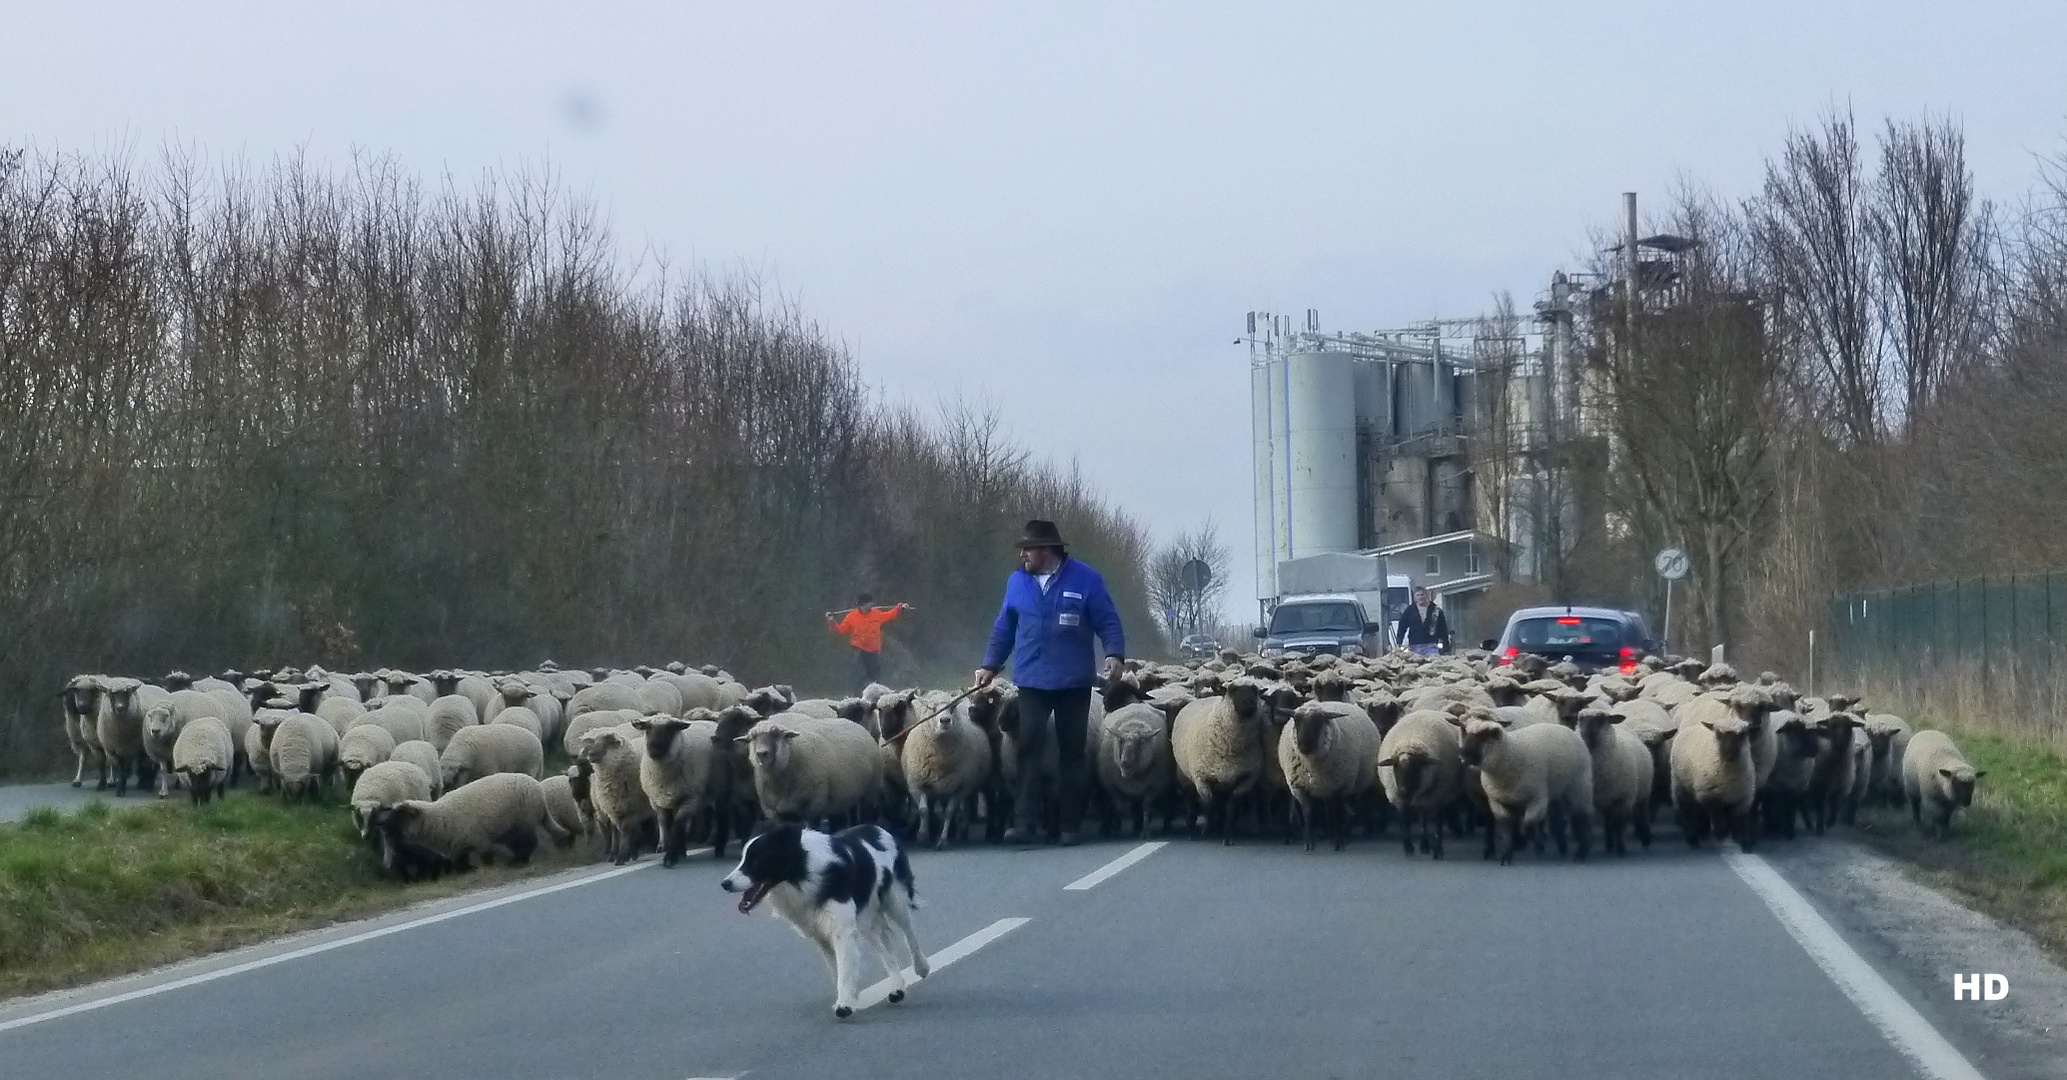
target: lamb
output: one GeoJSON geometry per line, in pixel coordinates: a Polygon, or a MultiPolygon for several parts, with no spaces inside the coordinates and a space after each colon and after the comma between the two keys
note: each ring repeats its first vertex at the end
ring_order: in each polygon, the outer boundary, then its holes
{"type": "Polygon", "coordinates": [[[457,732],[465,728],[479,725],[481,721],[478,712],[469,698],[455,694],[438,697],[431,704],[426,720],[426,738],[442,752],[457,732]]]}
{"type": "Polygon", "coordinates": [[[636,859],[637,853],[653,846],[656,820],[651,803],[644,793],[640,777],[640,733],[628,724],[599,728],[583,733],[579,758],[591,765],[590,792],[596,822],[602,837],[604,856],[619,866],[636,859]]]}
{"type": "Polygon", "coordinates": [[[1602,823],[1604,847],[1619,856],[1627,855],[1623,831],[1631,825],[1641,845],[1647,849],[1651,841],[1649,802],[1653,785],[1653,759],[1650,750],[1637,737],[1620,731],[1621,716],[1603,708],[1583,708],[1573,720],[1592,761],[1594,788],[1593,805],[1602,823]]]}
{"type": "Polygon", "coordinates": [[[444,788],[449,793],[485,776],[504,773],[522,773],[538,779],[543,773],[543,748],[536,735],[517,725],[498,724],[464,727],[457,731],[441,752],[440,757],[444,788]]]}
{"type": "Polygon", "coordinates": [[[384,868],[406,879],[439,872],[448,867],[466,869],[473,856],[502,851],[519,863],[527,861],[537,846],[540,828],[557,841],[566,839],[566,831],[551,819],[539,781],[521,774],[497,774],[434,801],[410,800],[371,812],[370,821],[381,836],[384,868]]]}
{"type": "Polygon", "coordinates": [[[318,799],[337,766],[339,741],[335,731],[328,723],[311,714],[297,712],[290,714],[278,724],[270,742],[269,753],[275,781],[284,798],[318,799]]]}
{"type": "Polygon", "coordinates": [[[1750,746],[1752,735],[1749,723],[1721,696],[1702,693],[1677,709],[1680,722],[1670,753],[1673,799],[1682,833],[1691,848],[1712,833],[1720,840],[1734,836],[1745,850],[1750,851],[1757,840],[1750,816],[1758,784],[1750,746]]]}
{"type": "Polygon", "coordinates": [[[98,716],[97,733],[116,787],[117,798],[126,795],[132,771],[136,774],[139,785],[151,783],[153,769],[144,747],[144,721],[147,711],[169,699],[168,691],[125,677],[109,679],[102,684],[107,703],[98,716]]]}
{"type": "MultiPolygon", "coordinates": [[[[1561,856],[1565,851],[1565,825],[1575,837],[1574,859],[1582,862],[1590,851],[1593,786],[1591,758],[1578,734],[1558,724],[1538,724],[1512,731],[1480,712],[1461,719],[1460,758],[1467,764],[1476,767],[1500,843],[1499,858],[1502,865],[1512,864],[1514,849],[1525,835],[1539,838],[1546,823],[1556,835],[1561,856]]],[[[1495,836],[1488,835],[1489,854],[1495,836]]]]}
{"type": "Polygon", "coordinates": [[[105,702],[100,678],[92,675],[79,675],[70,680],[60,694],[66,738],[78,761],[72,787],[82,787],[84,774],[91,762],[97,777],[97,791],[107,786],[106,756],[100,745],[98,731],[99,714],[105,702]]]}
{"type": "Polygon", "coordinates": [[[348,786],[355,787],[360,776],[368,769],[390,759],[397,744],[386,729],[374,724],[363,724],[347,731],[339,741],[339,767],[348,786]]]}
{"type": "Polygon", "coordinates": [[[900,770],[918,819],[917,843],[923,845],[931,835],[935,849],[945,850],[958,835],[959,815],[972,813],[975,796],[989,778],[993,767],[992,751],[988,736],[969,716],[966,708],[939,709],[907,729],[900,758],[900,770]]]}
{"type": "Polygon", "coordinates": [[[1233,844],[1233,801],[1251,795],[1264,775],[1263,731],[1270,706],[1263,699],[1269,685],[1254,676],[1242,675],[1228,682],[1225,695],[1197,700],[1183,707],[1172,722],[1171,738],[1173,758],[1180,789],[1195,812],[1194,829],[1199,835],[1208,830],[1215,807],[1219,809],[1224,843],[1233,844]]]}
{"type": "Polygon", "coordinates": [[[192,804],[198,806],[214,797],[220,798],[237,760],[236,746],[224,722],[219,717],[201,716],[189,720],[180,731],[170,756],[169,771],[183,777],[189,790],[192,804]]]}
{"type": "Polygon", "coordinates": [[[543,743],[545,733],[542,721],[538,714],[529,708],[520,706],[505,708],[495,715],[490,724],[505,724],[521,727],[543,743]]]}
{"type": "Polygon", "coordinates": [[[1941,841],[1947,837],[1952,816],[1956,809],[1971,807],[1975,783],[1986,775],[1986,771],[1973,769],[1945,732],[1924,729],[1910,738],[1903,760],[1903,788],[1914,822],[1941,841]],[[1932,814],[1928,824],[1924,816],[1926,808],[1932,814]]]}
{"type": "Polygon", "coordinates": [[[1360,708],[1341,702],[1315,702],[1296,707],[1277,744],[1276,753],[1303,824],[1305,851],[1315,851],[1314,826],[1322,805],[1332,805],[1335,815],[1334,851],[1342,851],[1347,847],[1353,801],[1370,789],[1376,778],[1375,765],[1381,738],[1373,721],[1360,708]]]}
{"type": "Polygon", "coordinates": [[[1906,748],[1912,737],[1912,729],[1906,720],[1890,714],[1874,713],[1864,716],[1864,730],[1870,747],[1869,778],[1866,790],[1868,797],[1893,805],[1906,799],[1903,763],[1906,748]]]}
{"type": "Polygon", "coordinates": [[[371,766],[358,775],[352,786],[349,798],[353,823],[362,839],[375,839],[371,829],[371,819],[374,811],[394,806],[409,800],[429,801],[436,797],[433,780],[414,762],[390,759],[371,766]]]}
{"type": "Polygon", "coordinates": [[[639,760],[640,785],[657,818],[663,867],[672,867],[683,858],[695,822],[705,812],[715,750],[713,740],[717,732],[716,713],[700,708],[687,717],[661,716],[642,717],[631,722],[631,727],[644,735],[644,751],[639,760]]]}
{"type": "Polygon", "coordinates": [[[417,739],[397,743],[389,757],[389,761],[403,761],[415,765],[423,771],[428,779],[433,799],[440,797],[444,791],[442,780],[442,765],[439,752],[428,741],[417,739]]]}
{"type": "Polygon", "coordinates": [[[145,753],[158,769],[158,797],[162,799],[169,794],[173,775],[171,770],[173,749],[179,734],[186,724],[199,717],[210,716],[224,720],[222,703],[209,693],[188,689],[172,691],[162,702],[151,707],[145,714],[143,744],[145,753]]]}
{"type": "Polygon", "coordinates": [[[1442,819],[1452,811],[1463,792],[1464,773],[1459,732],[1449,713],[1420,709],[1402,716],[1385,734],[1378,749],[1377,778],[1388,800],[1401,816],[1404,847],[1410,857],[1415,851],[1414,824],[1421,826],[1420,850],[1439,860],[1443,855],[1442,819]]]}
{"type": "Polygon", "coordinates": [[[567,833],[569,842],[588,832],[588,822],[574,793],[572,772],[576,771],[570,767],[569,773],[550,776],[541,781],[541,790],[546,802],[548,813],[554,823],[567,833]]]}
{"type": "Polygon", "coordinates": [[[765,817],[809,823],[848,813],[873,798],[882,784],[883,760],[875,741],[864,728],[837,717],[829,719],[784,712],[755,724],[744,737],[749,748],[756,792],[765,817]]]}

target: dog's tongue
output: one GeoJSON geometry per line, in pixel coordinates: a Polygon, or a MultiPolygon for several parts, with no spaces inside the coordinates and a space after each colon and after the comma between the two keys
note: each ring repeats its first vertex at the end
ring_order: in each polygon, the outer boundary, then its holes
{"type": "Polygon", "coordinates": [[[742,896],[737,906],[738,911],[743,914],[749,914],[765,895],[769,887],[760,883],[753,883],[742,896]]]}

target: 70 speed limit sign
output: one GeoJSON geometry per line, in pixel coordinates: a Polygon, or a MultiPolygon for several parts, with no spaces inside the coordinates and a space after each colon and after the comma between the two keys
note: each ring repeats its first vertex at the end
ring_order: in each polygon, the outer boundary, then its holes
{"type": "Polygon", "coordinates": [[[1659,552],[1654,559],[1654,567],[1659,575],[1669,581],[1683,579],[1690,569],[1690,561],[1685,551],[1676,547],[1669,547],[1659,552]]]}

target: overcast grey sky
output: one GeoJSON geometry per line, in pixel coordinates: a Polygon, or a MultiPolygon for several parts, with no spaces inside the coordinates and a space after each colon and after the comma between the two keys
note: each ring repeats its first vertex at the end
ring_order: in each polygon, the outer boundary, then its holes
{"type": "Polygon", "coordinates": [[[2067,148],[2067,3],[1769,3],[1061,4],[608,4],[426,3],[104,4],[12,1],[1,24],[0,140],[71,150],[126,146],[150,154],[167,138],[259,163],[296,148],[338,164],[355,148],[387,153],[429,177],[549,161],[606,208],[627,251],[649,245],[718,270],[750,266],[844,339],[884,395],[929,404],[956,389],[997,402],[1020,440],[1067,462],[1164,537],[1212,516],[1235,551],[1234,613],[1253,610],[1246,351],[1231,344],[1247,309],[1320,310],[1325,329],[1376,328],[1479,311],[1503,288],[1526,305],[1552,269],[1571,263],[1626,189],[1659,195],[1687,176],[1729,196],[1749,192],[1788,127],[1848,101],[1864,122],[1933,110],[1965,121],[1971,165],[1988,195],[2015,198],[2031,184],[2034,156],[2067,148]]]}

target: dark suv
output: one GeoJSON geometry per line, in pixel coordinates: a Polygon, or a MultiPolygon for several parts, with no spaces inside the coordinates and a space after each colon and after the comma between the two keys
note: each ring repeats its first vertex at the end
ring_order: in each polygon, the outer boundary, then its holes
{"type": "Polygon", "coordinates": [[[1564,606],[1519,609],[1510,616],[1496,647],[1497,661],[1506,663],[1523,653],[1534,654],[1552,662],[1569,661],[1586,670],[1617,669],[1625,673],[1634,672],[1638,658],[1658,649],[1640,613],[1605,608],[1564,606]]]}

